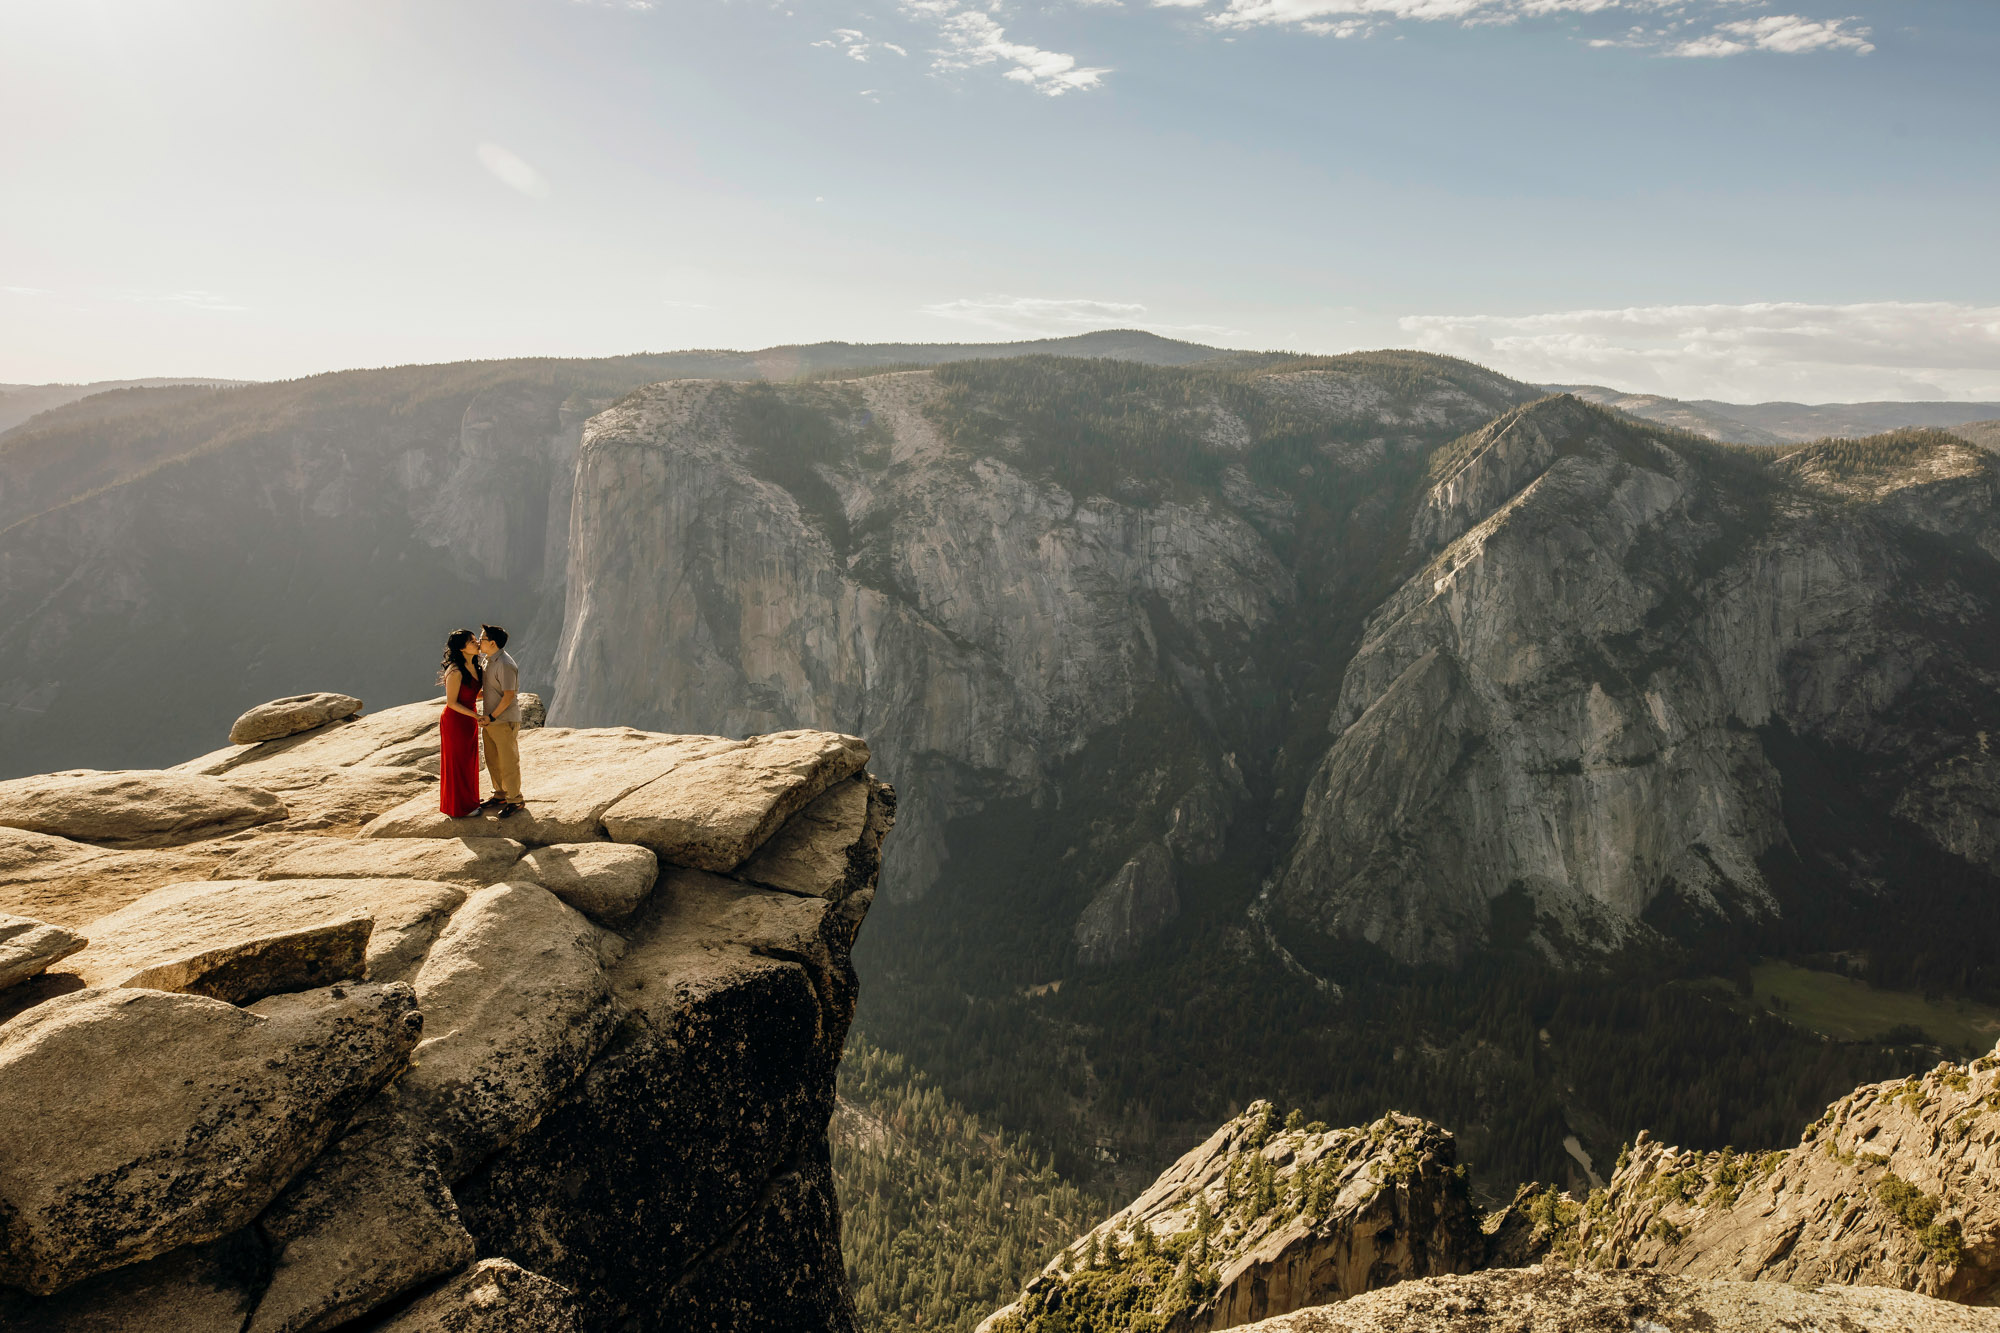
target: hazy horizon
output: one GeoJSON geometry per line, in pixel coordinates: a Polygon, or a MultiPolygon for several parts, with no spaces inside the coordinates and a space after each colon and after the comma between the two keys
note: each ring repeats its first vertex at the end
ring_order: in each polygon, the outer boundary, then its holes
{"type": "MultiPolygon", "coordinates": [[[[302,375],[263,380],[201,375],[134,377],[97,381],[52,381],[36,384],[0,379],[0,389],[25,390],[103,385],[105,389],[152,384],[213,383],[222,388],[277,383],[323,375],[454,364],[450,362],[405,362],[392,365],[331,367],[302,375]]],[[[531,353],[493,358],[467,358],[463,360],[587,360],[686,355],[750,355],[811,344],[774,344],[764,347],[725,348],[721,347],[645,349],[587,357],[531,353]]],[[[1749,401],[1687,398],[1678,401],[1717,403],[1724,406],[1759,406],[1792,405],[1808,407],[1860,406],[1875,402],[1964,402],[1969,406],[1993,406],[1992,402],[1972,398],[1950,399],[1830,399],[1813,402],[1791,399],[1749,401]]],[[[816,345],[847,345],[863,348],[890,346],[978,346],[1045,343],[1050,339],[997,340],[993,343],[953,340],[893,343],[858,343],[842,339],[827,339],[816,345]]],[[[1602,389],[1639,396],[1650,392],[1621,385],[1580,381],[1527,381],[1554,392],[1582,389],[1602,389]]],[[[1215,347],[1218,352],[1239,350],[1266,355],[1315,355],[1282,348],[1234,349],[1215,347]]],[[[1359,348],[1357,352],[1411,350],[1406,348],[1359,348]]],[[[1128,333],[1134,330],[1109,328],[1091,332],[1128,333]]],[[[1088,335],[1064,335],[1057,340],[1088,335]]]]}

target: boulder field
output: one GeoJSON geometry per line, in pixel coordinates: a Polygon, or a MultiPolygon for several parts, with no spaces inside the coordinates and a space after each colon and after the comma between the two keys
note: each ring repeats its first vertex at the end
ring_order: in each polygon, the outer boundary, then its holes
{"type": "Polygon", "coordinates": [[[508,1333],[626,1329],[852,1330],[826,1140],[836,1066],[856,994],[849,950],[872,897],[896,803],[858,738],[804,730],[740,739],[601,729],[528,729],[520,743],[528,810],[505,818],[448,819],[436,812],[436,700],[365,714],[349,695],[315,695],[251,709],[239,734],[267,735],[161,771],[67,772],[0,783],[0,1327],[31,1333],[140,1328],[168,1333],[312,1333],[320,1329],[508,1333]]]}

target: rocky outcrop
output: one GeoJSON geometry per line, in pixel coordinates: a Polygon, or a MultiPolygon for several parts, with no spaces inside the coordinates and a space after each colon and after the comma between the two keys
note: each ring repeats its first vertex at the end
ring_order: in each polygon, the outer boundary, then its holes
{"type": "MultiPolygon", "coordinates": [[[[867,747],[855,738],[809,733],[736,741],[606,731],[529,731],[523,746],[529,813],[458,834],[378,802],[368,818],[309,831],[286,819],[184,844],[171,853],[205,876],[154,886],[106,872],[62,897],[78,949],[5,993],[0,1040],[0,1324],[35,1333],[107,1327],[312,1333],[337,1327],[506,1333],[693,1328],[852,1330],[825,1139],[835,1069],[856,995],[849,951],[873,893],[894,794],[866,774],[867,747]],[[619,842],[604,813],[666,776],[673,788],[645,807],[648,847],[619,842]],[[781,842],[764,875],[789,891],[676,864],[752,861],[769,840],[781,842]]],[[[190,783],[303,791],[361,773],[416,773],[424,705],[346,720],[210,756],[172,777],[190,783]]],[[[40,832],[35,845],[78,867],[168,852],[98,850],[40,832]]]]}
{"type": "Polygon", "coordinates": [[[230,728],[229,739],[232,744],[243,745],[279,739],[316,728],[329,722],[353,716],[363,710],[363,700],[335,693],[314,693],[272,701],[247,711],[230,728]]]}
{"type": "Polygon", "coordinates": [[[620,844],[578,844],[540,847],[523,858],[514,877],[542,885],[569,906],[602,923],[615,926],[634,914],[652,891],[659,874],[659,859],[646,848],[620,844]]]}
{"type": "Polygon", "coordinates": [[[1180,914],[1172,860],[1163,845],[1147,843],[1092,897],[1077,921],[1073,933],[1079,962],[1088,965],[1122,961],[1136,955],[1142,946],[1180,914]]]}
{"type": "Polygon", "coordinates": [[[1392,1115],[1370,1127],[1328,1133],[1317,1125],[1278,1130],[1271,1106],[1260,1102],[1170,1169],[1141,1197],[1070,1246],[1011,1304],[982,1323],[981,1333],[1051,1333],[1058,1328],[1257,1329],[1270,1333],[1613,1329],[2000,1329],[2000,1314],[1966,1307],[2000,1305],[2000,1051],[1961,1065],[1941,1064],[1924,1076],[1861,1087],[1828,1108],[1789,1152],[1691,1152],[1662,1146],[1644,1134],[1621,1155],[1611,1180],[1579,1203],[1551,1187],[1522,1186],[1512,1202],[1475,1224],[1449,1134],[1423,1121],[1392,1115]]]}
{"type": "Polygon", "coordinates": [[[1643,1271],[1598,1271],[1532,1267],[1413,1281],[1337,1304],[1307,1309],[1247,1326],[1242,1333],[1733,1333],[1768,1333],[1779,1328],[1805,1333],[1992,1333],[2000,1328],[2000,1312],[1973,1309],[1906,1292],[1875,1287],[1808,1286],[1678,1277],[1643,1271]]]}
{"type": "Polygon", "coordinates": [[[1603,1191],[1595,1191],[1554,1238],[1554,1255],[1586,1265],[1651,1268],[1703,1278],[1897,1287],[1974,1305],[2000,1302],[2000,1052],[1961,1065],[1943,1064],[1921,1077],[1865,1086],[1830,1106],[1789,1151],[1745,1154],[1683,1151],[1640,1137],[1603,1191]]]}
{"type": "Polygon", "coordinates": [[[1272,1105],[1260,1101],[1180,1160],[1138,1199],[1065,1249],[1014,1303],[983,1322],[980,1333],[1029,1333],[1072,1314],[1080,1327],[1148,1326],[1172,1333],[1225,1329],[1316,1303],[1348,1297],[1413,1278],[1472,1271],[1482,1261],[1484,1246],[1449,1134],[1422,1120],[1392,1114],[1369,1126],[1330,1131],[1320,1126],[1281,1128],[1272,1105]]]}
{"type": "Polygon", "coordinates": [[[841,900],[860,886],[879,857],[880,846],[891,821],[892,810],[870,797],[867,781],[858,778],[835,783],[737,869],[740,878],[780,890],[841,900]]]}
{"type": "Polygon", "coordinates": [[[215,1000],[146,990],[86,989],[39,1004],[0,1028],[0,1203],[8,1220],[0,1279],[45,1296],[99,1273],[223,1235],[251,1222],[364,1102],[402,1068],[422,1026],[408,986],[337,988],[276,997],[248,1010],[215,1000]]]}
{"type": "Polygon", "coordinates": [[[520,744],[527,809],[500,822],[481,816],[456,819],[439,814],[434,791],[414,796],[370,820],[362,832],[369,838],[453,838],[500,834],[533,845],[603,841],[612,837],[605,824],[606,813],[628,797],[680,767],[742,748],[743,742],[711,736],[666,736],[625,728],[540,728],[523,733],[520,744]]]}
{"type": "Polygon", "coordinates": [[[620,799],[604,812],[604,828],[612,838],[649,847],[671,863],[728,873],[768,840],[775,830],[834,784],[853,776],[868,762],[869,749],[855,738],[808,732],[788,732],[754,738],[738,749],[686,763],[620,799]]]}
{"type": "MultiPolygon", "coordinates": [[[[1977,448],[1942,433],[1806,448],[1774,465],[1637,425],[1561,397],[1511,413],[1438,457],[1409,529],[1421,568],[1373,613],[1332,712],[1333,741],[1305,793],[1297,841],[1267,901],[1288,928],[1368,941],[1406,962],[1449,959],[1496,941],[1495,921],[1517,922],[1515,939],[1559,960],[1653,938],[1646,921],[1759,921],[1788,910],[1762,865],[1791,841],[1771,729],[1855,754],[1848,778],[1912,819],[1937,848],[1995,870],[1985,831],[1996,807],[1994,775],[1970,766],[1992,709],[1985,642],[1973,627],[2000,613],[1992,564],[2000,545],[2000,465],[1977,448]],[[1943,724],[1929,700],[1959,699],[1970,712],[1943,724]]],[[[1871,896],[1874,888],[1836,874],[1817,898],[1871,896]]]]}

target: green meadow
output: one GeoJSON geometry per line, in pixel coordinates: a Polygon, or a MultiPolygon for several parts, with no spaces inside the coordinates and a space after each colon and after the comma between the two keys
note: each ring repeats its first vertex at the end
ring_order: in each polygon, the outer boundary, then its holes
{"type": "Polygon", "coordinates": [[[1747,1002],[1803,1027],[1840,1041],[1874,1041],[1888,1036],[1897,1043],[1923,1040],[1962,1052],[1989,1051],[2000,1038],[2000,1010],[1958,999],[1931,999],[1915,993],[1876,989],[1866,983],[1831,972],[1809,969],[1781,961],[1767,960],[1752,968],[1753,993],[1747,1002]],[[1916,1038],[1910,1029],[1920,1030],[1925,1038],[1916,1038]]]}

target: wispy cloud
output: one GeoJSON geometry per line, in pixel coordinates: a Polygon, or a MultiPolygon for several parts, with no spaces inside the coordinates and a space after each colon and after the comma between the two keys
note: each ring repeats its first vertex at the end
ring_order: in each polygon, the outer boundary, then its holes
{"type": "Polygon", "coordinates": [[[1422,347],[1465,357],[1531,382],[1591,382],[1682,397],[1810,400],[2000,398],[2000,307],[1936,302],[1874,302],[1845,304],[1774,303],[1662,306],[1552,312],[1522,316],[1428,315],[1403,317],[1399,325],[1422,347]]]}
{"type": "Polygon", "coordinates": [[[944,73],[994,65],[1003,66],[1003,76],[1050,97],[1099,88],[1110,68],[1082,66],[1075,56],[1008,39],[1005,29],[988,13],[962,0],[905,0],[901,8],[907,16],[936,24],[942,45],[932,50],[933,68],[944,73]]]}
{"type": "Polygon", "coordinates": [[[1646,20],[1618,35],[1586,38],[1590,46],[1643,48],[1678,57],[1721,57],[1759,51],[1786,54],[1832,51],[1872,53],[1871,30],[1852,18],[1814,18],[1791,14],[1732,18],[1761,0],[1152,0],[1153,5],[1206,10],[1206,22],[1223,31],[1282,26],[1339,38],[1367,37],[1407,22],[1454,23],[1464,26],[1505,25],[1528,19],[1620,17],[1646,20]]]}
{"type": "Polygon", "coordinates": [[[491,142],[481,142],[475,148],[473,153],[482,166],[500,182],[521,193],[534,197],[545,197],[549,192],[548,183],[535,168],[509,150],[491,142]]]}
{"type": "Polygon", "coordinates": [[[899,56],[907,56],[907,50],[900,45],[884,41],[872,41],[860,30],[843,28],[835,30],[832,37],[813,42],[812,46],[840,51],[856,61],[865,63],[877,52],[886,51],[899,56]]]}
{"type": "Polygon", "coordinates": [[[1242,337],[1242,331],[1211,324],[1171,324],[1147,319],[1148,307],[1143,304],[1080,298],[1054,298],[990,295],[976,298],[961,298],[920,307],[924,314],[1017,336],[1060,336],[1110,328],[1132,328],[1180,336],[1242,337]]]}
{"type": "Polygon", "coordinates": [[[1669,47],[1667,53],[1679,57],[1724,57],[1756,50],[1793,54],[1817,51],[1851,51],[1862,55],[1874,51],[1870,29],[1853,25],[1853,19],[1810,20],[1797,15],[1774,15],[1719,24],[1707,35],[1669,47]]]}

